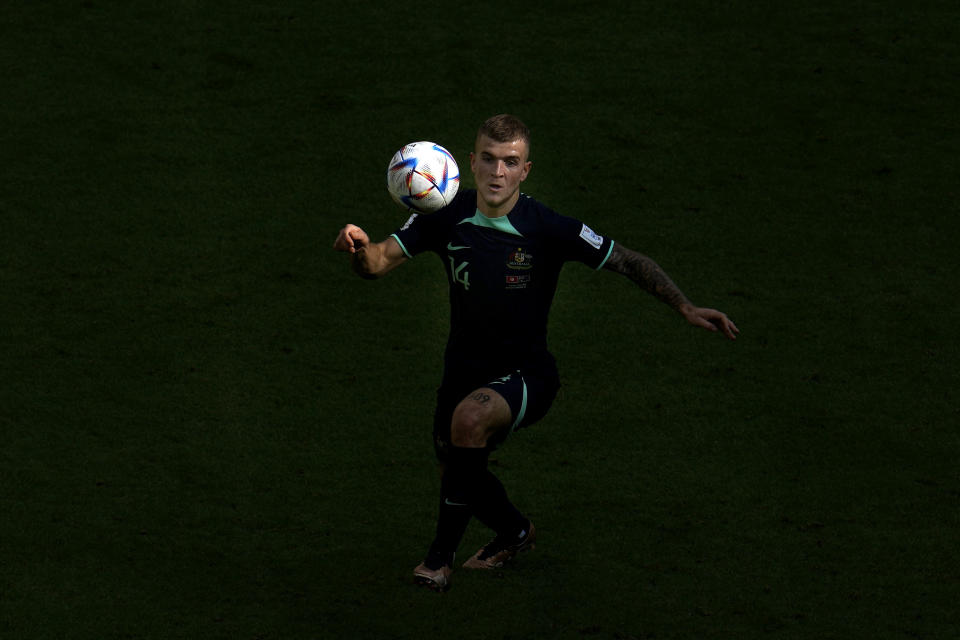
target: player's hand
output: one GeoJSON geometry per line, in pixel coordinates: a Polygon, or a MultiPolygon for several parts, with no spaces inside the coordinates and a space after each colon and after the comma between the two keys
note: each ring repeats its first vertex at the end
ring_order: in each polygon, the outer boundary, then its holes
{"type": "Polygon", "coordinates": [[[334,250],[348,252],[352,254],[359,250],[367,247],[370,243],[369,236],[358,226],[352,224],[348,224],[342,229],[341,229],[333,246],[334,250]]]}
{"type": "Polygon", "coordinates": [[[722,332],[728,339],[735,340],[739,330],[732,320],[729,319],[726,314],[714,309],[697,307],[691,306],[687,306],[681,310],[684,316],[690,324],[715,332],[722,332]]]}

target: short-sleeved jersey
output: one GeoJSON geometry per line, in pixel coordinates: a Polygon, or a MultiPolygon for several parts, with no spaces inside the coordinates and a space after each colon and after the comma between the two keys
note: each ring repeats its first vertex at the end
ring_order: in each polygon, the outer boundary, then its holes
{"type": "Polygon", "coordinates": [[[548,316],[562,266],[566,261],[578,261],[598,270],[605,264],[613,248],[613,241],[597,234],[579,220],[561,215],[523,193],[511,213],[502,217],[489,219],[476,208],[476,190],[462,190],[451,204],[432,214],[412,216],[402,228],[392,235],[409,258],[430,250],[441,258],[449,280],[451,325],[445,358],[446,375],[475,371],[508,373],[524,367],[555,366],[547,347],[548,316]]]}

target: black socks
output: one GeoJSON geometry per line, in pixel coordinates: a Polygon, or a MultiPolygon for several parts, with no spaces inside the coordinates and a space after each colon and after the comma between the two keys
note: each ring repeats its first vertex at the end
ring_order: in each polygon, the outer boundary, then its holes
{"type": "Polygon", "coordinates": [[[489,452],[486,448],[451,447],[441,485],[441,500],[435,540],[431,546],[426,565],[433,569],[453,563],[453,554],[459,545],[471,517],[475,516],[502,537],[518,536],[530,523],[511,503],[502,484],[487,468],[489,452]],[[431,567],[431,562],[440,565],[431,567]]]}

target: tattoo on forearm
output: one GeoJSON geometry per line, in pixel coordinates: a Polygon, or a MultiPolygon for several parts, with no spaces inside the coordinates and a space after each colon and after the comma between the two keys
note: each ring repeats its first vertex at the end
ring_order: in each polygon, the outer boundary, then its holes
{"type": "Polygon", "coordinates": [[[645,290],[678,311],[681,306],[690,302],[658,264],[649,257],[616,244],[604,268],[625,275],[645,290]]]}
{"type": "Polygon", "coordinates": [[[476,392],[470,396],[470,398],[481,404],[485,404],[490,401],[491,397],[489,395],[482,392],[476,392]]]}

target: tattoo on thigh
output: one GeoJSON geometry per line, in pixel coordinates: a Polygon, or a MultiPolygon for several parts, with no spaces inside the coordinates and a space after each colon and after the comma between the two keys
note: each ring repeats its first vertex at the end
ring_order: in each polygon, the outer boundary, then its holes
{"type": "Polygon", "coordinates": [[[489,395],[482,392],[476,392],[470,396],[470,398],[481,404],[485,404],[489,402],[491,398],[489,395]]]}

